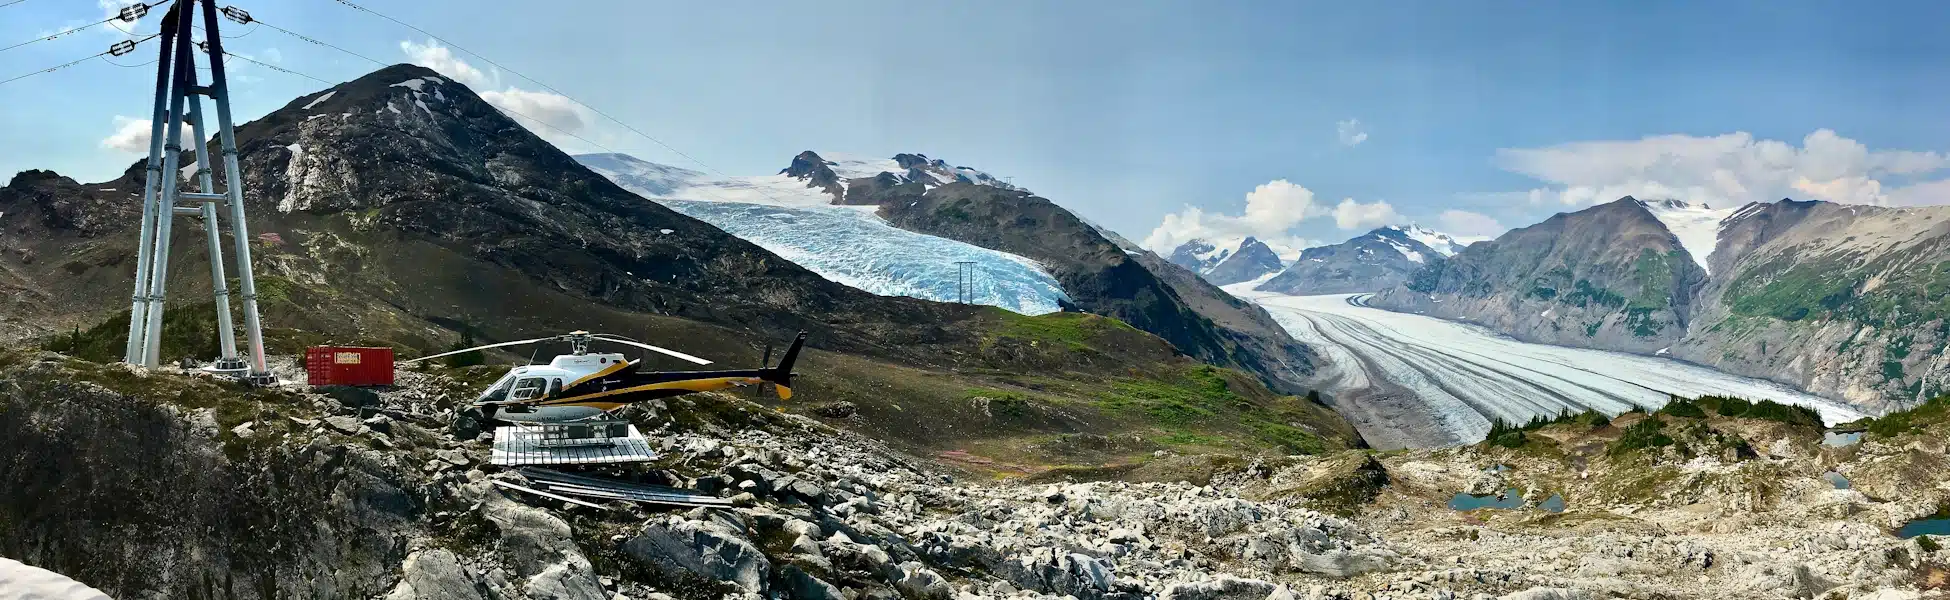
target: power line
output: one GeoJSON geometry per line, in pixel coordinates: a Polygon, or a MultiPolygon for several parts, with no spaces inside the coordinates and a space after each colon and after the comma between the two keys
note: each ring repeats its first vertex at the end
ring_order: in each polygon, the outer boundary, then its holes
{"type": "MultiPolygon", "coordinates": [[[[43,37],[36,38],[0,49],[0,53],[6,51],[42,41],[49,41],[86,29],[123,18],[122,15],[118,15],[92,23],[63,31],[43,37]]],[[[125,8],[123,14],[135,14],[144,13],[156,5],[142,4],[137,4],[125,8]],[[137,9],[132,11],[128,9],[137,9]]],[[[15,0],[16,3],[25,0],[15,0]]]]}
{"type": "Polygon", "coordinates": [[[0,8],[4,8],[27,1],[25,0],[13,0],[4,3],[0,3],[0,8]]]}
{"type": "Polygon", "coordinates": [[[329,86],[336,85],[326,80],[301,73],[288,69],[260,61],[238,54],[227,51],[223,51],[226,56],[240,59],[263,67],[293,75],[310,79],[329,86]]]}
{"type": "MultiPolygon", "coordinates": [[[[0,82],[2,85],[37,75],[58,71],[98,57],[105,57],[114,53],[116,48],[111,49],[66,63],[20,75],[0,82]]],[[[131,42],[128,48],[132,49],[134,45],[142,43],[159,36],[159,34],[145,37],[131,42]]]]}
{"type": "MultiPolygon", "coordinates": [[[[484,55],[470,50],[423,29],[354,3],[349,0],[332,0],[338,3],[360,11],[368,13],[413,30],[456,49],[476,57],[496,68],[513,74],[537,85],[545,90],[563,97],[609,120],[675,154],[693,162],[727,179],[732,177],[713,166],[670,145],[597,108],[571,96],[545,83],[499,63],[484,55]]],[[[781,202],[761,188],[754,185],[751,189],[775,202],[781,202]]]]}
{"type": "Polygon", "coordinates": [[[253,19],[254,22],[315,45],[335,50],[373,63],[382,66],[389,66],[388,63],[383,62],[347,49],[315,39],[263,21],[259,19],[253,19]]]}

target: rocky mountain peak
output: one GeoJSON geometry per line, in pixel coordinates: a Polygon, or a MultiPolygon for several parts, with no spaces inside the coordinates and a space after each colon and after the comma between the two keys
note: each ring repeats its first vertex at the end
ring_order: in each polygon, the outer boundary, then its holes
{"type": "Polygon", "coordinates": [[[1277,253],[1269,246],[1254,237],[1249,236],[1242,240],[1238,249],[1212,267],[1204,276],[1215,285],[1227,285],[1256,279],[1282,270],[1286,266],[1277,253]]]}

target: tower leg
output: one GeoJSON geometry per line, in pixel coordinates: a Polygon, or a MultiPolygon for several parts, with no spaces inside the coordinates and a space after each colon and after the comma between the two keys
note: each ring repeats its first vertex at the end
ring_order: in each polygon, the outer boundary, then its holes
{"type": "Polygon", "coordinates": [[[161,350],[160,346],[174,210],[180,176],[177,170],[182,149],[180,143],[184,106],[189,90],[183,72],[194,72],[195,66],[190,50],[191,16],[194,12],[194,4],[178,4],[177,39],[183,41],[176,47],[174,83],[171,87],[171,102],[169,122],[165,132],[162,172],[156,175],[162,179],[161,192],[158,198],[148,302],[146,317],[144,364],[151,367],[159,366],[161,350]]]}
{"type": "MultiPolygon", "coordinates": [[[[162,35],[159,43],[161,47],[156,80],[156,90],[152,115],[150,151],[146,169],[142,200],[143,206],[137,251],[137,264],[124,362],[132,364],[150,364],[146,354],[146,314],[155,225],[160,211],[157,190],[162,170],[164,137],[166,121],[169,117],[168,102],[174,54],[174,36],[162,35]]],[[[176,25],[176,9],[172,6],[163,20],[163,29],[167,31],[176,25]]]]}
{"type": "Polygon", "coordinates": [[[235,136],[222,51],[222,38],[219,32],[219,19],[214,0],[202,0],[204,11],[204,24],[211,61],[212,77],[211,90],[217,114],[219,139],[225,167],[226,187],[238,267],[246,330],[250,351],[250,381],[262,384],[272,383],[276,379],[269,371],[263,342],[251,256],[251,241],[245,209],[235,136]]]}
{"type": "MultiPolygon", "coordinates": [[[[222,370],[241,370],[245,365],[238,357],[228,298],[229,293],[222,258],[221,232],[215,202],[206,200],[201,206],[213,284],[216,324],[220,348],[215,367],[222,370]]],[[[201,99],[192,93],[187,99],[189,120],[195,143],[195,156],[197,164],[197,178],[201,193],[215,193],[214,179],[207,153],[205,122],[201,99]]],[[[184,80],[193,89],[197,82],[195,70],[184,73],[184,80]]]]}

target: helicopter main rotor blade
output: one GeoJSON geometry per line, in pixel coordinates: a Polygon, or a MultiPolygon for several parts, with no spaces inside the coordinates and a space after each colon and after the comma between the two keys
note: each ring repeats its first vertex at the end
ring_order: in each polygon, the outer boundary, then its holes
{"type": "Polygon", "coordinates": [[[608,342],[627,345],[653,351],[701,365],[710,365],[711,361],[680,352],[634,341],[599,334],[591,337],[608,342]]]}
{"type": "Polygon", "coordinates": [[[552,337],[499,343],[479,346],[416,358],[411,360],[401,361],[401,364],[409,364],[436,358],[480,350],[500,347],[520,345],[557,340],[560,336],[552,337]]]}

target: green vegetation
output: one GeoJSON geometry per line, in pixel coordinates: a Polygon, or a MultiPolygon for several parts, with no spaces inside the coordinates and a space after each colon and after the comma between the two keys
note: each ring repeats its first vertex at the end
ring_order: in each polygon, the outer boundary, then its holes
{"type": "MultiPolygon", "coordinates": [[[[203,303],[198,305],[167,307],[164,311],[160,352],[165,362],[187,357],[207,361],[220,353],[214,303],[203,303]]],[[[87,330],[76,329],[67,335],[58,335],[42,343],[42,349],[62,353],[100,363],[115,362],[123,359],[129,330],[130,311],[123,310],[87,330]]]]}
{"type": "Polygon", "coordinates": [[[1891,438],[1910,433],[1921,432],[1925,427],[1950,421],[1950,395],[1936,397],[1908,410],[1893,412],[1878,418],[1866,419],[1849,424],[1849,426],[1864,427],[1868,433],[1880,438],[1891,438]]]}
{"type": "Polygon", "coordinates": [[[1674,439],[1664,433],[1665,423],[1655,416],[1649,416],[1625,428],[1621,437],[1609,446],[1607,452],[1614,457],[1637,450],[1670,446],[1675,443],[1674,439]]]}
{"type": "Polygon", "coordinates": [[[1674,291],[1673,265],[1679,260],[1690,260],[1682,251],[1677,250],[1664,254],[1657,253],[1649,249],[1642,249],[1634,264],[1635,276],[1640,285],[1639,294],[1631,300],[1631,305],[1636,308],[1659,309],[1667,308],[1674,291]]]}
{"type": "Polygon", "coordinates": [[[1262,441],[1300,454],[1315,454],[1325,451],[1326,445],[1319,435],[1285,423],[1278,411],[1265,410],[1233,390],[1224,370],[1203,364],[1188,368],[1170,379],[1122,378],[1112,381],[1110,390],[1099,398],[1098,405],[1115,411],[1144,414],[1154,424],[1177,435],[1190,436],[1195,429],[1225,424],[1243,425],[1262,441]]]}
{"type": "Polygon", "coordinates": [[[1706,418],[1707,414],[1697,403],[1677,396],[1671,396],[1669,402],[1659,410],[1659,414],[1689,418],[1706,418]]]}
{"type": "Polygon", "coordinates": [[[1423,293],[1432,293],[1436,291],[1450,261],[1436,261],[1425,265],[1411,274],[1408,281],[1403,285],[1411,290],[1423,293]]]}
{"type": "MultiPolygon", "coordinates": [[[[482,351],[476,350],[453,355],[441,359],[446,366],[457,368],[485,365],[486,358],[482,351]]],[[[463,333],[462,338],[445,351],[451,352],[475,346],[479,344],[469,333],[463,333]]]]}
{"type": "Polygon", "coordinates": [[[1925,553],[1934,553],[1942,547],[1928,535],[1921,535],[1916,537],[1917,543],[1920,550],[1925,553]]]}
{"type": "Polygon", "coordinates": [[[1000,309],[993,310],[1002,319],[1002,325],[996,336],[1004,338],[1014,338],[1033,342],[1059,344],[1076,351],[1096,351],[1092,344],[1102,335],[1113,332],[1136,332],[1135,328],[1117,319],[1081,312],[1060,312],[1033,316],[1020,314],[1000,309]]]}
{"type": "MultiPolygon", "coordinates": [[[[1747,271],[1729,285],[1729,306],[1735,315],[1769,317],[1790,322],[1811,318],[1848,320],[1887,330],[1900,330],[1950,318],[1950,296],[1940,292],[1950,288],[1950,261],[1929,265],[1908,265],[1909,254],[1893,254],[1867,264],[1852,264],[1841,258],[1786,257],[1747,271]],[[1880,273],[1886,279],[1871,291],[1863,291],[1868,273],[1880,273]]],[[[1890,348],[1890,355],[1899,360],[1910,352],[1906,338],[1899,348],[1890,348]]]]}
{"type": "Polygon", "coordinates": [[[1737,397],[1706,395],[1691,401],[1701,409],[1710,410],[1722,416],[1767,420],[1805,427],[1821,428],[1823,424],[1819,412],[1811,408],[1782,404],[1767,400],[1756,402],[1737,397]]]}
{"type": "Polygon", "coordinates": [[[1552,425],[1571,424],[1582,425],[1589,429],[1601,428],[1610,425],[1610,418],[1603,413],[1595,410],[1588,410],[1576,413],[1566,410],[1553,417],[1535,416],[1521,426],[1509,423],[1499,418],[1493,420],[1491,429],[1484,441],[1490,445],[1514,449],[1523,447],[1529,441],[1526,432],[1535,431],[1552,425]]]}

